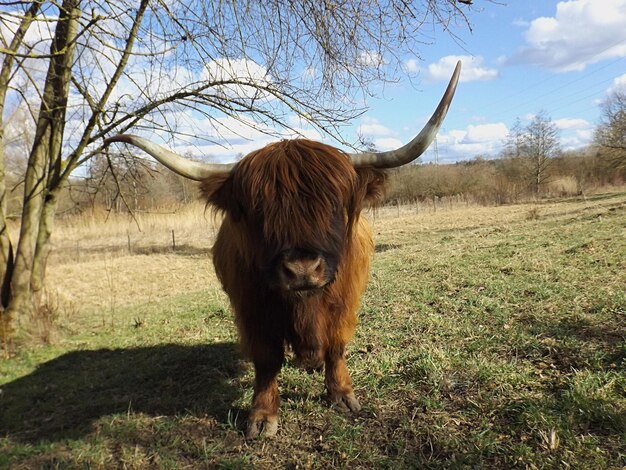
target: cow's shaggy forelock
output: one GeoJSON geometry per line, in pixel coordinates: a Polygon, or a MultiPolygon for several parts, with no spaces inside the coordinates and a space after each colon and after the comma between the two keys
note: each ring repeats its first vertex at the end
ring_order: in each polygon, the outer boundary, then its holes
{"type": "Polygon", "coordinates": [[[347,235],[345,230],[353,216],[354,197],[357,177],[348,157],[331,147],[315,142],[303,140],[278,142],[250,154],[236,169],[235,178],[240,184],[238,198],[242,205],[246,218],[261,225],[263,238],[268,245],[277,250],[295,247],[336,252],[347,235]]]}

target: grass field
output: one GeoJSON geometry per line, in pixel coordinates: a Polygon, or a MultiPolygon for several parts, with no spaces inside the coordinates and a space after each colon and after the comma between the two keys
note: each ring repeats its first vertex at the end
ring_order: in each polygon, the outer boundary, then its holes
{"type": "Polygon", "coordinates": [[[138,225],[121,219],[96,224],[87,219],[62,222],[55,236],[55,251],[49,267],[51,313],[55,329],[46,324],[8,359],[0,359],[0,468],[621,468],[626,466],[626,193],[610,193],[586,198],[506,207],[384,208],[372,215],[377,246],[369,287],[363,299],[357,335],[349,347],[349,365],[363,409],[359,416],[345,416],[329,408],[324,398],[322,378],[286,364],[281,375],[281,422],[277,438],[246,442],[243,435],[253,379],[250,366],[239,358],[231,313],[212,270],[209,250],[215,226],[199,205],[177,214],[138,217],[138,225]],[[176,251],[171,248],[171,230],[177,239],[176,251]]]}

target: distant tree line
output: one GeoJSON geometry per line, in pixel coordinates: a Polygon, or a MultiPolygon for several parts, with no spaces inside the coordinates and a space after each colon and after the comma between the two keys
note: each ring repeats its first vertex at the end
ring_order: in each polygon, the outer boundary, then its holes
{"type": "Polygon", "coordinates": [[[150,160],[131,158],[123,154],[110,154],[93,158],[85,175],[74,179],[69,184],[60,208],[66,212],[72,213],[103,209],[107,211],[120,212],[153,211],[188,203],[197,199],[197,185],[150,160]]]}
{"type": "MultiPolygon", "coordinates": [[[[82,172],[71,178],[60,190],[57,213],[59,217],[69,216],[88,211],[103,210],[117,213],[128,212],[161,210],[190,202],[197,199],[197,186],[194,182],[177,175],[152,161],[112,154],[97,156],[91,159],[82,172]]],[[[13,190],[7,202],[7,213],[9,218],[18,219],[21,213],[23,178],[19,177],[21,165],[16,163],[17,171],[13,172],[8,180],[13,190]]]]}
{"type": "Polygon", "coordinates": [[[603,151],[614,167],[622,169],[626,168],[626,86],[613,90],[602,104],[602,111],[600,123],[596,130],[595,139],[598,145],[602,147],[603,151]]]}
{"type": "MultiPolygon", "coordinates": [[[[418,164],[406,166],[393,171],[387,198],[389,204],[435,201],[447,198],[487,205],[515,203],[533,198],[581,195],[608,186],[618,186],[626,183],[626,147],[624,140],[626,126],[624,94],[617,93],[619,108],[615,110],[615,100],[603,104],[603,120],[596,131],[594,144],[576,151],[561,151],[557,127],[545,113],[539,113],[525,126],[517,119],[504,143],[503,150],[496,158],[480,157],[452,164],[418,164]]],[[[59,215],[66,216],[87,211],[101,210],[119,212],[172,210],[197,198],[198,192],[196,184],[171,172],[149,159],[143,159],[121,153],[109,153],[93,157],[79,174],[69,180],[59,195],[59,215]]],[[[19,189],[26,162],[15,158],[11,161],[12,188],[19,189]]],[[[13,190],[15,196],[8,199],[8,213],[18,215],[21,209],[20,190],[13,190]]]]}
{"type": "MultiPolygon", "coordinates": [[[[561,151],[557,126],[544,112],[540,112],[525,126],[517,119],[504,142],[503,149],[497,157],[480,157],[452,164],[418,164],[406,166],[393,171],[387,199],[388,204],[423,202],[449,198],[486,205],[516,203],[533,198],[581,195],[603,187],[623,185],[626,181],[626,93],[617,90],[602,104],[602,119],[596,130],[594,143],[588,147],[573,151],[561,151]]],[[[173,210],[176,206],[190,202],[198,197],[196,184],[165,169],[152,160],[121,153],[108,153],[93,157],[74,177],[70,178],[59,195],[59,215],[65,216],[86,211],[100,210],[123,212],[173,210]]],[[[18,215],[21,210],[21,186],[27,161],[9,157],[10,180],[14,196],[8,199],[8,213],[18,215]]],[[[16,143],[33,138],[26,128],[21,133],[11,134],[16,143]]]]}
{"type": "Polygon", "coordinates": [[[601,147],[591,146],[577,151],[562,152],[557,156],[551,157],[549,163],[541,173],[541,185],[537,184],[536,161],[523,156],[503,155],[496,159],[477,158],[473,160],[449,164],[439,164],[413,165],[396,170],[391,176],[391,182],[386,201],[392,204],[431,201],[448,198],[455,198],[464,202],[491,205],[510,204],[543,197],[560,197],[580,195],[609,186],[618,186],[626,183],[626,171],[614,168],[601,147]]]}

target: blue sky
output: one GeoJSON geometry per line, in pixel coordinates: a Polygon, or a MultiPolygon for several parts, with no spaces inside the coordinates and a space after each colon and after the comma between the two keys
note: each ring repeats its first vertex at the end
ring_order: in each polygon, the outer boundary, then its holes
{"type": "MultiPolygon", "coordinates": [[[[507,133],[518,117],[524,125],[541,110],[551,117],[559,129],[564,150],[579,148],[591,142],[600,114],[600,104],[611,90],[626,85],[626,0],[475,0],[467,15],[472,31],[462,22],[450,25],[450,34],[427,24],[420,30],[426,43],[419,49],[420,57],[408,56],[401,58],[406,75],[398,82],[375,85],[370,89],[374,96],[367,99],[368,111],[346,128],[343,134],[346,141],[357,142],[360,136],[374,143],[379,150],[386,150],[400,146],[417,134],[436,106],[445,88],[457,60],[463,60],[463,69],[456,96],[437,139],[438,162],[447,162],[497,156],[507,133]]],[[[147,124],[136,132],[173,147],[178,152],[219,161],[231,161],[277,138],[246,124],[245,116],[216,116],[213,120],[187,109],[172,114],[180,127],[178,135],[173,139],[170,133],[147,124]]],[[[119,84],[110,100],[132,108],[136,96],[141,96],[144,91],[167,92],[182,85],[180,79],[192,83],[210,77],[232,76],[255,80],[272,81],[263,64],[237,58],[216,57],[201,70],[188,70],[180,63],[163,75],[158,67],[152,75],[146,73],[140,61],[119,84]]],[[[73,112],[68,114],[68,141],[84,127],[84,110],[88,108],[82,96],[74,89],[70,96],[73,112]]],[[[29,30],[29,40],[44,52],[52,32],[46,28],[54,22],[43,21],[29,30]]],[[[306,137],[327,140],[320,132],[298,121],[294,116],[293,127],[306,137]]],[[[92,50],[93,60],[105,65],[117,52],[92,50]]],[[[97,96],[106,80],[93,80],[93,96],[97,96]]],[[[0,34],[10,38],[10,22],[1,22],[0,34]]],[[[436,160],[432,145],[420,161],[427,162],[436,160]]],[[[289,138],[297,134],[269,129],[289,138]]]]}
{"type": "MultiPolygon", "coordinates": [[[[474,0],[475,11],[468,16],[473,30],[470,34],[462,24],[453,28],[456,40],[445,32],[433,31],[433,43],[421,49],[421,60],[407,56],[405,65],[413,78],[377,90],[380,97],[368,100],[369,110],[351,129],[372,140],[381,149],[405,142],[418,131],[438,102],[457,58],[462,58],[464,68],[455,99],[438,138],[438,157],[440,162],[470,159],[478,154],[496,156],[504,136],[517,117],[525,123],[535,114],[543,110],[552,118],[560,129],[563,149],[581,147],[590,142],[600,115],[599,104],[613,87],[626,86],[626,0],[572,0],[566,1],[538,0],[509,0],[500,4],[474,0]]],[[[433,161],[435,156],[432,146],[420,160],[433,161]]]]}

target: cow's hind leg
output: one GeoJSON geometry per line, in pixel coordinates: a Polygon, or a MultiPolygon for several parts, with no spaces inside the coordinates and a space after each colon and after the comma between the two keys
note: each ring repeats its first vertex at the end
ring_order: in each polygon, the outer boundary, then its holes
{"type": "Polygon", "coordinates": [[[342,411],[358,412],[361,407],[353,391],[351,378],[347,366],[345,358],[345,345],[340,345],[328,349],[326,353],[325,362],[325,382],[330,402],[342,411]]]}
{"type": "Polygon", "coordinates": [[[279,398],[277,377],[284,359],[284,351],[282,345],[255,351],[252,355],[255,371],[255,377],[254,394],[248,424],[246,436],[250,438],[255,438],[261,435],[268,437],[273,436],[277,433],[278,425],[279,398]]]}

